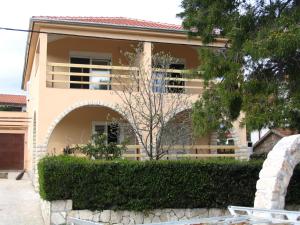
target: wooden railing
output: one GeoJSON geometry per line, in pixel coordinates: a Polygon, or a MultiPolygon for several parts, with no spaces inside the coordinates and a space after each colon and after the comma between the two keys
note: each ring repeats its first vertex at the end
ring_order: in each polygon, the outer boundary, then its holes
{"type": "MultiPolygon", "coordinates": [[[[173,159],[188,158],[192,159],[211,158],[217,158],[221,157],[230,158],[248,158],[249,156],[247,147],[243,147],[227,145],[189,145],[183,146],[179,145],[165,147],[167,152],[164,152],[162,159],[173,159]],[[200,152],[204,149],[207,153],[200,152]],[[175,152],[179,150],[179,153],[175,152]],[[219,150],[222,150],[221,154],[219,150]],[[198,152],[196,153],[190,153],[192,152],[198,152]]],[[[144,152],[137,154],[130,154],[126,153],[122,155],[125,158],[147,158],[147,154],[144,152]]],[[[126,149],[133,150],[137,150],[141,152],[139,145],[128,145],[126,149]]]]}
{"type": "Polygon", "coordinates": [[[137,71],[139,68],[131,67],[117,66],[95,65],[78,64],[58,63],[48,63],[48,72],[47,83],[50,83],[52,87],[55,87],[55,84],[63,83],[64,84],[79,84],[110,85],[121,85],[121,83],[115,82],[103,82],[81,81],[72,81],[69,77],[88,77],[88,78],[92,77],[111,78],[109,79],[116,78],[120,78],[129,79],[129,71],[137,71]],[[94,69],[102,70],[113,71],[114,73],[109,72],[101,74],[91,72],[85,73],[87,72],[70,72],[71,68],[88,69],[91,71],[94,69]],[[123,73],[118,72],[122,71],[123,73]]]}
{"type": "MultiPolygon", "coordinates": [[[[111,87],[107,90],[113,89],[128,83],[132,82],[131,75],[132,77],[132,72],[139,72],[139,68],[135,67],[118,66],[96,65],[76,64],[64,63],[60,63],[48,62],[47,87],[55,88],[77,88],[72,86],[72,84],[83,85],[81,88],[90,89],[94,85],[108,85],[111,87]],[[110,82],[94,82],[92,78],[107,78],[110,82]],[[73,70],[70,68],[75,68],[85,70],[84,72],[70,72],[73,70]],[[101,74],[92,71],[98,70],[101,71],[101,74]],[[80,81],[77,80],[81,77],[80,81]],[[76,76],[78,79],[74,79],[76,76]]],[[[152,71],[154,73],[162,73],[168,75],[163,78],[164,83],[162,87],[166,90],[175,89],[184,90],[181,92],[188,93],[195,93],[199,94],[203,88],[203,79],[194,79],[189,77],[189,73],[187,70],[169,69],[165,69],[153,68],[152,71]],[[175,73],[178,76],[174,76],[175,73]]],[[[153,76],[153,87],[157,87],[159,88],[162,84],[155,83],[155,80],[160,80],[162,78],[153,76]]]]}
{"type": "MultiPolygon", "coordinates": [[[[181,158],[190,159],[216,158],[225,158],[248,159],[249,155],[247,147],[243,147],[228,145],[187,145],[185,146],[175,145],[166,147],[167,151],[163,153],[162,159],[183,159],[181,158]],[[198,150],[204,150],[207,152],[205,153],[198,150]],[[221,153],[217,150],[222,150],[222,153],[221,153]],[[176,152],[176,151],[180,150],[180,153],[176,152]],[[192,152],[198,152],[196,153],[190,153],[192,152]]],[[[148,157],[146,153],[141,151],[141,145],[126,145],[127,151],[122,156],[123,158],[130,159],[140,160],[141,159],[147,159],[148,157]]]]}

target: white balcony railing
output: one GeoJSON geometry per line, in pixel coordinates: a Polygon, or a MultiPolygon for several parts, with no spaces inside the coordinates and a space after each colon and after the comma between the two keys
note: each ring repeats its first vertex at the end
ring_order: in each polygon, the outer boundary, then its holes
{"type": "MultiPolygon", "coordinates": [[[[116,66],[100,65],[74,64],[66,63],[59,63],[49,62],[48,64],[47,81],[47,87],[52,88],[90,89],[95,90],[117,90],[125,84],[132,84],[132,73],[139,73],[139,69],[136,67],[116,66]]],[[[203,80],[190,78],[187,70],[151,68],[153,73],[157,74],[157,76],[152,76],[154,90],[162,90],[162,79],[159,75],[164,75],[163,82],[163,91],[166,92],[171,91],[195,94],[199,94],[203,88],[203,80]]]]}
{"type": "MultiPolygon", "coordinates": [[[[162,156],[162,159],[172,160],[173,159],[194,159],[217,158],[226,158],[245,159],[249,159],[250,155],[248,148],[243,146],[225,145],[184,145],[186,146],[178,145],[174,145],[172,146],[163,146],[167,149],[162,156]]],[[[137,160],[144,159],[148,157],[145,151],[144,153],[140,145],[126,145],[127,150],[123,155],[122,153],[122,158],[133,159],[137,160]]],[[[70,145],[71,149],[79,145],[70,145]]]]}

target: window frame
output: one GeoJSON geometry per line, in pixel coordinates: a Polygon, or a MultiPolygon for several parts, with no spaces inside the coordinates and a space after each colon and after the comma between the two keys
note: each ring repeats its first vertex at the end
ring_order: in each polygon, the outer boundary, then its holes
{"type": "MultiPolygon", "coordinates": [[[[173,77],[176,78],[184,78],[182,74],[178,73],[166,73],[166,74],[163,72],[152,72],[153,82],[152,81],[153,84],[152,91],[156,93],[185,93],[185,91],[186,81],[179,81],[165,80],[162,75],[166,75],[166,78],[173,78],[172,76],[176,74],[179,74],[180,77],[173,77]],[[178,86],[179,85],[175,85],[177,81],[178,82],[182,82],[183,83],[182,88],[176,87],[171,87],[172,85],[169,84],[173,82],[175,82],[174,86],[178,86]],[[179,90],[177,91],[169,91],[173,89],[174,90],[179,90]],[[170,85],[170,87],[165,87],[167,86],[165,85],[170,85]]],[[[170,64],[168,69],[170,69],[172,70],[171,66],[179,65],[181,66],[182,64],[183,68],[183,71],[186,67],[186,65],[185,60],[182,59],[177,62],[173,63],[170,64]]]]}
{"type": "MultiPolygon", "coordinates": [[[[70,51],[69,54],[69,64],[71,64],[71,58],[82,58],[89,59],[89,64],[86,65],[95,65],[91,63],[94,61],[92,60],[101,60],[105,61],[110,62],[109,65],[112,65],[112,54],[110,53],[102,53],[88,52],[74,51],[70,51]]],[[[109,81],[107,85],[107,89],[101,89],[91,88],[91,87],[96,84],[88,84],[89,86],[89,88],[78,88],[78,89],[97,90],[111,90],[111,78],[109,78],[109,81]]],[[[89,76],[89,82],[94,82],[90,79],[94,76],[89,76]]],[[[91,67],[89,70],[89,73],[92,73],[93,69],[91,67]]],[[[103,71],[109,71],[109,74],[111,74],[111,70],[107,70],[103,69],[103,71]]],[[[70,71],[72,67],[70,67],[69,71],[70,73],[70,71]]],[[[71,76],[69,77],[70,81],[71,81],[71,76]]],[[[71,88],[71,84],[70,83],[69,88],[71,88]]],[[[98,85],[101,86],[105,86],[103,85],[98,85]]],[[[100,78],[102,77],[98,77],[96,78],[100,78]]]]}
{"type": "MultiPolygon", "coordinates": [[[[104,132],[107,136],[108,139],[108,126],[111,124],[113,124],[113,122],[103,121],[92,121],[92,135],[98,134],[96,132],[96,126],[103,126],[105,127],[104,132]]],[[[117,138],[117,144],[121,144],[124,140],[124,132],[123,128],[122,123],[117,123],[119,127],[119,134],[117,138]]],[[[107,144],[107,139],[106,142],[107,144]]]]}

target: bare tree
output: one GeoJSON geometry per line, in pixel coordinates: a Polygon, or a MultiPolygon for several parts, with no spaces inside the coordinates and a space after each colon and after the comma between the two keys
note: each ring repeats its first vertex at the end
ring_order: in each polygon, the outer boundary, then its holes
{"type": "Polygon", "coordinates": [[[166,53],[161,52],[153,54],[151,59],[147,59],[141,46],[139,46],[132,52],[128,52],[124,53],[125,57],[128,61],[129,66],[133,68],[125,75],[117,75],[113,78],[118,83],[117,87],[112,87],[112,90],[121,98],[121,104],[118,105],[118,109],[131,123],[131,129],[136,135],[137,139],[143,150],[151,160],[157,160],[166,155],[173,145],[184,144],[188,144],[192,142],[193,134],[190,121],[190,114],[186,109],[191,108],[190,96],[186,91],[184,87],[185,82],[180,72],[176,68],[172,70],[172,65],[178,64],[179,60],[166,53]],[[180,117],[174,117],[179,113],[184,111],[185,113],[180,113],[180,117]]]}

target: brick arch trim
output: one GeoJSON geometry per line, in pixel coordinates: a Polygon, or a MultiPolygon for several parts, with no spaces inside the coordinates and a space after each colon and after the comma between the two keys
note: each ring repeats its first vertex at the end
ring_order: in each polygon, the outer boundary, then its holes
{"type": "Polygon", "coordinates": [[[285,203],[285,197],[287,192],[287,188],[289,183],[295,167],[300,161],[300,135],[293,135],[286,137],[282,138],[273,148],[269,153],[266,160],[264,161],[263,166],[259,174],[259,180],[257,181],[256,188],[257,189],[254,202],[254,208],[271,209],[284,209],[285,203]]]}
{"type": "Polygon", "coordinates": [[[115,105],[99,101],[81,101],[83,102],[79,102],[68,107],[53,120],[49,127],[43,143],[44,143],[43,146],[47,147],[52,133],[57,125],[61,122],[64,117],[76,109],[87,106],[104,107],[108,108],[118,113],[129,122],[130,125],[132,126],[132,125],[131,121],[127,118],[118,110],[117,105],[115,105]]]}

